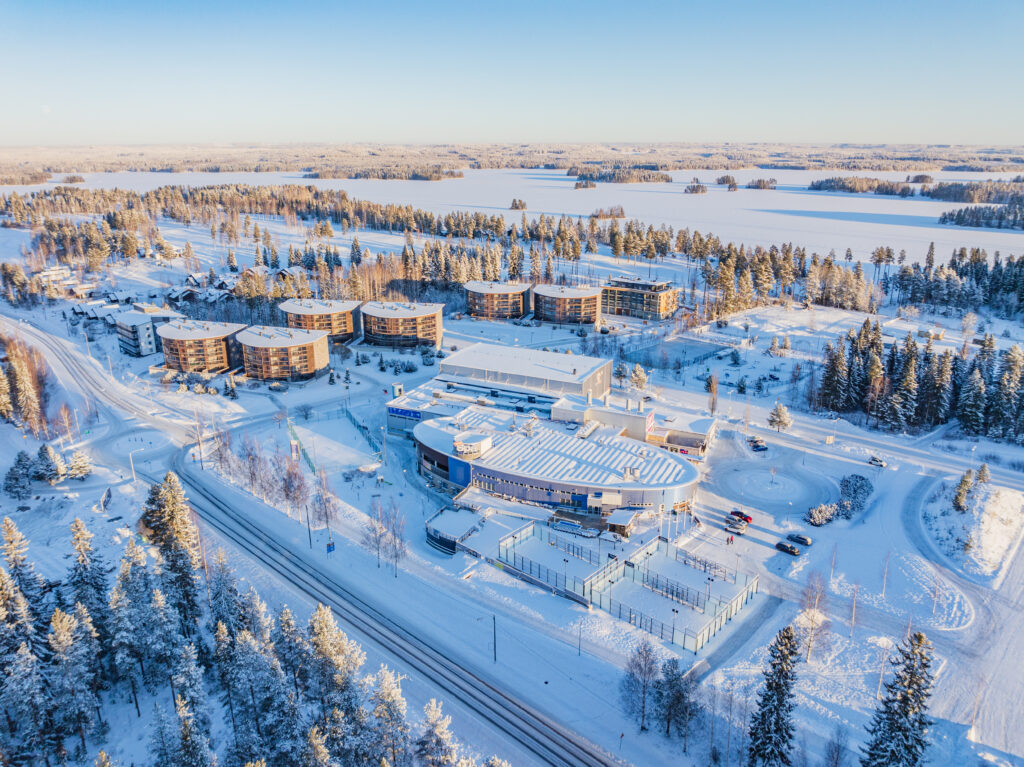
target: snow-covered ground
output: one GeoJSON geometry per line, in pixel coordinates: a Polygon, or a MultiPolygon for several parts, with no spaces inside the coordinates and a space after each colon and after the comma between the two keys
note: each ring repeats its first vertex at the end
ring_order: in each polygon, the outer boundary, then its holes
{"type": "MultiPolygon", "coordinates": [[[[833,249],[842,256],[848,246],[860,260],[881,244],[906,250],[912,258],[923,258],[929,241],[934,241],[941,258],[958,247],[984,247],[990,252],[1021,253],[1022,232],[984,230],[937,225],[940,213],[963,205],[922,198],[902,198],[869,194],[811,192],[806,189],[810,181],[833,176],[862,175],[897,181],[905,180],[906,172],[803,171],[747,169],[730,171],[741,187],[734,193],[712,183],[723,171],[672,171],[673,184],[598,184],[596,189],[574,190],[575,178],[559,170],[522,169],[466,170],[464,178],[434,182],[358,179],[303,179],[299,173],[85,173],[86,188],[124,188],[144,191],[172,183],[196,186],[236,183],[263,184],[300,184],[347,191],[353,197],[377,202],[407,204],[441,214],[464,209],[505,215],[507,220],[519,220],[521,212],[508,210],[513,197],[527,201],[527,216],[564,214],[586,216],[595,210],[622,204],[627,216],[655,226],[662,224],[716,234],[724,241],[765,245],[789,242],[824,255],[833,249]],[[753,178],[776,178],[777,190],[749,190],[742,187],[753,178]],[[707,195],[684,194],[683,189],[695,175],[709,185],[707,195]]],[[[1012,178],[1015,174],[986,174],[936,171],[931,174],[936,182],[1012,178]]],[[[4,187],[5,192],[48,188],[51,184],[28,187],[4,187]]]]}
{"type": "MultiPolygon", "coordinates": [[[[1019,553],[1024,448],[961,438],[948,426],[931,434],[895,435],[794,412],[794,426],[780,435],[765,426],[773,401],[797,396],[790,382],[795,365],[819,361],[824,344],[865,321],[863,312],[769,307],[731,317],[728,325],[669,343],[705,341],[741,350],[738,366],[727,352],[694,368],[655,372],[648,390],[656,411],[706,411],[703,376],[715,371],[723,384],[719,407],[722,430],[706,462],[696,509],[701,528],[678,530],[695,551],[761,578],[761,592],[729,630],[716,637],[694,661],[720,716],[738,720],[755,691],[768,640],[787,622],[803,629],[811,616],[801,607],[801,593],[812,571],[827,583],[827,599],[818,609],[831,625],[799,672],[797,720],[813,755],[836,722],[848,726],[856,743],[873,708],[883,659],[910,627],[925,630],[936,646],[935,764],[1021,763],[1024,739],[1016,725],[1024,715],[1024,664],[1019,664],[1024,566],[1019,553]],[[952,556],[942,540],[962,533],[926,523],[937,484],[983,461],[993,469],[990,490],[964,523],[981,542],[967,559],[952,556]],[[814,529],[802,520],[807,507],[836,500],[840,478],[857,472],[875,486],[862,515],[814,529]],[[754,517],[746,534],[727,545],[723,523],[736,506],[754,517]],[[774,546],[796,531],[815,539],[795,559],[774,546]],[[789,337],[793,350],[781,358],[764,354],[773,336],[789,337]],[[736,393],[739,378],[767,379],[762,392],[736,393]],[[765,437],[769,451],[754,454],[744,438],[748,432],[765,437]],[[886,470],[867,466],[871,454],[889,461],[886,470]]],[[[244,487],[190,463],[185,467],[324,570],[393,610],[451,655],[488,671],[509,689],[633,764],[706,763],[706,743],[685,759],[676,744],[638,731],[619,711],[613,692],[625,657],[645,634],[601,610],[588,610],[527,585],[464,553],[448,558],[426,545],[421,523],[447,501],[429,491],[414,474],[415,458],[409,442],[391,438],[383,460],[346,418],[335,415],[344,402],[376,436],[394,373],[348,360],[337,365],[338,384],[323,379],[279,393],[239,388],[239,400],[180,392],[147,373],[159,356],[137,361],[120,356],[114,335],[99,335],[88,350],[96,370],[171,427],[159,433],[134,414],[130,429],[106,439],[104,418],[87,428],[109,464],[86,483],[37,488],[41,497],[24,513],[5,497],[0,511],[13,514],[32,543],[31,556],[51,578],[63,574],[69,520],[83,513],[115,560],[144,489],[128,481],[128,451],[141,471],[159,475],[169,466],[171,444],[198,419],[209,427],[231,427],[262,442],[265,452],[288,449],[289,432],[271,419],[284,406],[306,451],[325,469],[343,507],[330,531],[255,499],[244,487]],[[406,516],[410,551],[397,579],[376,567],[375,556],[359,543],[373,496],[397,504],[406,516]],[[105,515],[90,510],[108,485],[115,499],[105,515]],[[497,626],[500,663],[492,663],[492,625],[497,626]],[[338,549],[329,556],[324,548],[331,535],[338,549]],[[314,410],[308,422],[300,415],[303,404],[314,410]]],[[[308,181],[372,200],[405,202],[439,211],[470,208],[505,213],[513,195],[527,200],[527,215],[587,212],[620,203],[631,218],[713,231],[723,238],[755,242],[791,242],[824,252],[852,247],[861,259],[876,245],[906,247],[913,260],[935,239],[940,256],[961,245],[1020,253],[1022,234],[938,227],[938,213],[955,205],[925,200],[806,192],[808,178],[833,174],[755,171],[734,173],[739,181],[773,174],[780,189],[683,195],[677,185],[599,185],[598,189],[573,191],[571,179],[556,171],[469,171],[465,179],[440,182],[308,181]]],[[[445,350],[482,340],[529,346],[578,349],[579,339],[566,330],[446,317],[445,350]]],[[[204,526],[204,540],[229,549],[246,583],[255,583],[273,607],[286,601],[304,618],[313,606],[300,590],[266,571],[236,545],[204,526]]],[[[308,182],[285,174],[114,174],[87,176],[87,184],[151,187],[169,183],[308,182]]],[[[526,764],[530,761],[466,709],[452,706],[456,731],[462,739],[526,764]]],[[[223,265],[227,246],[210,240],[208,231],[164,221],[160,231],[175,246],[191,241],[204,270],[223,265]]],[[[139,291],[183,282],[184,266],[138,263],[114,274],[120,287],[139,291]]],[[[907,320],[881,315],[887,341],[940,323],[945,333],[937,348],[957,347],[964,342],[957,318],[923,317],[907,320]]],[[[354,234],[373,252],[401,250],[402,236],[361,231],[334,238],[344,256],[354,234]]],[[[605,252],[590,256],[582,268],[598,277],[630,271],[646,276],[649,266],[617,262],[605,252]]],[[[2,309],[67,339],[58,306],[27,312],[2,309]]],[[[668,328],[623,321],[622,335],[658,348],[668,328]]],[[[258,220],[282,246],[303,244],[305,233],[277,220],[258,220]]],[[[412,675],[405,688],[412,711],[436,693],[430,680],[412,675]]],[[[0,259],[11,260],[26,240],[24,231],[0,229],[0,259]]],[[[691,267],[678,258],[649,267],[660,276],[688,282],[691,267]]],[[[1024,336],[1018,324],[988,321],[1001,349],[1024,336]]],[[[39,445],[3,426],[5,454],[39,445]]],[[[369,637],[361,637],[371,667],[390,659],[369,637]]],[[[68,376],[62,383],[76,397],[92,396],[87,385],[68,376]]],[[[427,379],[436,367],[400,375],[408,388],[427,379]]],[[[125,742],[116,755],[126,761],[141,760],[142,751],[125,742]]],[[[251,264],[251,248],[238,247],[240,266],[251,264]]],[[[387,351],[387,359],[420,359],[387,351]]],[[[902,179],[903,174],[860,174],[902,179]]],[[[937,174],[943,180],[972,174],[937,174]]],[[[725,728],[715,738],[723,749],[725,728]]]]}
{"type": "Polygon", "coordinates": [[[993,487],[989,484],[976,485],[969,493],[966,512],[959,512],[953,505],[955,482],[942,484],[928,501],[923,513],[925,526],[943,553],[960,568],[968,573],[988,578],[998,577],[1003,565],[1014,555],[1024,529],[1024,494],[1007,488],[993,487]]]}

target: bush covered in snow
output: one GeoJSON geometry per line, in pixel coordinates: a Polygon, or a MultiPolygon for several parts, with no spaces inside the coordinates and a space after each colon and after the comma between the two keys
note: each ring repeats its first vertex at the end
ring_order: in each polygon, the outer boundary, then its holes
{"type": "Polygon", "coordinates": [[[857,515],[863,510],[867,499],[873,490],[873,484],[862,475],[852,474],[843,478],[840,483],[840,498],[837,503],[829,504],[820,504],[808,510],[804,518],[810,525],[821,526],[830,522],[837,517],[845,519],[849,519],[857,515]]]}
{"type": "Polygon", "coordinates": [[[873,485],[865,476],[853,474],[843,478],[840,483],[840,500],[838,504],[837,515],[848,520],[863,511],[867,499],[873,490],[873,485]]]}
{"type": "Polygon", "coordinates": [[[836,504],[821,504],[810,509],[805,516],[806,521],[813,526],[821,526],[831,521],[835,517],[837,510],[836,504]]]}

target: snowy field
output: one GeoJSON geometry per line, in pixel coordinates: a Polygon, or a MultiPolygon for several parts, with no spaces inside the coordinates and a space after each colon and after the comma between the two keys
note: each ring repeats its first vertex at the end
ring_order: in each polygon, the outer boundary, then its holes
{"type": "MultiPolygon", "coordinates": [[[[941,260],[954,248],[977,246],[1006,254],[1024,252],[1024,232],[938,226],[939,214],[963,205],[921,198],[807,191],[810,181],[833,176],[861,175],[903,182],[906,172],[795,171],[750,169],[729,171],[741,187],[734,193],[712,183],[725,170],[672,171],[673,184],[598,184],[596,189],[573,190],[575,179],[558,170],[502,169],[494,170],[466,170],[464,178],[433,182],[352,179],[303,179],[299,173],[84,173],[86,188],[126,188],[142,192],[164,185],[178,184],[196,186],[238,183],[261,184],[298,184],[345,190],[353,197],[383,203],[407,204],[438,213],[472,209],[518,221],[521,214],[508,208],[513,197],[526,200],[528,219],[541,214],[587,216],[596,209],[622,204],[627,216],[657,227],[661,224],[715,234],[723,240],[750,245],[792,243],[823,255],[834,249],[841,256],[849,246],[860,260],[881,244],[906,250],[911,258],[923,259],[928,243],[934,241],[941,260]],[[742,187],[753,178],[777,178],[777,190],[749,190],[742,187]],[[708,185],[707,195],[687,195],[682,190],[694,175],[708,185]]],[[[936,171],[931,174],[936,182],[1013,178],[1013,173],[987,174],[936,171]]],[[[53,184],[1,188],[6,193],[46,189],[53,184]]]]}
{"type": "MultiPolygon", "coordinates": [[[[887,343],[924,328],[944,330],[936,349],[959,347],[965,340],[956,317],[925,316],[907,319],[830,309],[769,307],[734,315],[727,326],[678,337],[668,349],[721,347],[724,353],[694,368],[652,374],[650,407],[664,413],[707,413],[703,376],[714,371],[723,383],[718,413],[722,430],[705,463],[696,506],[699,528],[661,528],[669,537],[683,536],[688,549],[760,578],[761,593],[697,658],[684,654],[683,665],[693,664],[718,715],[719,748],[742,719],[759,682],[766,644],[781,626],[793,622],[800,634],[822,619],[829,624],[798,671],[797,721],[814,757],[834,724],[844,724],[857,742],[872,711],[883,659],[911,628],[925,630],[936,646],[935,764],[1021,764],[1024,671],[1015,637],[1024,635],[1024,566],[1019,555],[1022,521],[1024,448],[963,438],[949,425],[929,434],[889,434],[794,411],[794,426],[781,434],[767,428],[766,415],[776,398],[789,402],[799,394],[790,382],[796,365],[819,361],[825,344],[869,318],[881,320],[887,343]],[[861,515],[816,529],[803,520],[808,507],[838,500],[840,479],[853,473],[868,477],[874,488],[861,515]],[[936,486],[983,461],[992,467],[992,483],[965,517],[943,515],[936,486]],[[812,572],[826,583],[826,599],[813,614],[801,604],[812,572]],[[724,526],[735,507],[754,517],[746,533],[727,544],[724,526]],[[794,558],[774,546],[794,532],[809,535],[815,542],[794,558]],[[765,355],[772,336],[789,337],[793,351],[781,358],[765,355]],[[737,394],[739,379],[766,379],[761,393],[737,394]],[[744,438],[751,432],[765,438],[769,450],[755,454],[744,438]],[[965,555],[956,542],[968,534],[979,542],[965,555]],[[889,462],[883,470],[866,464],[874,454],[889,462]]],[[[69,521],[86,513],[110,559],[116,559],[146,487],[129,481],[129,450],[139,471],[160,474],[169,466],[171,449],[195,420],[257,439],[267,453],[289,450],[290,432],[272,419],[287,407],[300,441],[318,466],[323,466],[342,506],[330,530],[255,496],[241,483],[187,461],[184,469],[274,532],[281,541],[371,599],[386,603],[426,637],[614,753],[623,731],[622,760],[635,764],[707,764],[705,744],[685,759],[677,744],[637,732],[611,696],[628,654],[646,634],[600,610],[589,610],[527,585],[464,553],[448,558],[426,544],[422,523],[450,500],[432,493],[415,474],[415,453],[408,441],[390,438],[384,459],[337,409],[344,402],[373,435],[380,434],[390,383],[400,379],[409,389],[437,372],[434,366],[399,375],[336,358],[337,386],[322,379],[280,393],[239,387],[239,400],[176,391],[147,372],[160,355],[139,361],[120,356],[114,335],[101,333],[87,350],[77,334],[70,353],[89,355],[120,397],[134,396],[174,428],[158,431],[134,422],[109,436],[104,418],[83,426],[105,467],[86,483],[43,488],[27,512],[5,497],[0,504],[32,541],[31,555],[48,577],[61,576],[69,521]],[[410,552],[395,579],[360,541],[372,501],[396,504],[405,515],[410,552]],[[106,513],[92,511],[106,486],[115,498],[106,513]],[[492,625],[497,625],[499,664],[493,664],[492,625]]],[[[436,182],[304,180],[293,174],[89,174],[86,185],[148,188],[171,183],[305,183],[346,189],[354,196],[384,202],[405,202],[440,212],[472,208],[519,218],[506,207],[513,196],[527,200],[528,214],[581,214],[616,203],[644,222],[695,228],[747,243],[791,242],[824,252],[852,247],[859,258],[883,243],[920,259],[933,239],[941,261],[952,247],[979,245],[1006,254],[1024,251],[1022,233],[938,227],[937,214],[957,205],[926,200],[806,192],[807,181],[834,173],[733,171],[739,182],[774,175],[781,185],[774,191],[709,189],[708,195],[682,195],[681,185],[600,185],[594,190],[572,190],[573,179],[557,171],[468,171],[465,179],[436,182]]],[[[577,350],[580,339],[569,330],[445,317],[444,350],[480,341],[577,350]]],[[[306,616],[312,603],[204,526],[204,541],[232,550],[245,583],[256,583],[273,608],[286,600],[306,616]]],[[[138,262],[114,273],[118,287],[139,291],[182,283],[185,267],[138,262]]],[[[691,268],[679,258],[652,266],[617,262],[602,251],[583,266],[595,279],[629,271],[687,281],[691,268]]],[[[223,267],[227,247],[210,241],[209,230],[162,221],[161,232],[176,247],[192,242],[203,269],[223,267]]],[[[516,765],[531,763],[467,710],[452,706],[457,734],[484,750],[504,752],[516,765]]],[[[362,230],[333,238],[344,258],[355,234],[372,253],[401,250],[403,236],[362,230]]],[[[616,320],[616,333],[659,351],[668,328],[616,320]]],[[[29,312],[4,307],[2,311],[68,338],[58,305],[29,312]]],[[[981,319],[1001,350],[1024,336],[1019,323],[981,319]]],[[[476,533],[473,541],[489,551],[513,526],[503,517],[476,533]]],[[[305,242],[305,231],[260,218],[282,248],[305,242]]],[[[16,259],[28,233],[0,228],[0,260],[16,259]]],[[[430,680],[412,676],[406,685],[412,711],[436,693],[430,680]]],[[[9,461],[22,445],[32,453],[39,445],[4,425],[0,438],[9,461]]],[[[571,575],[580,567],[544,546],[536,556],[571,575]]],[[[358,637],[370,654],[369,667],[389,660],[370,637],[358,637]]],[[[86,386],[64,378],[72,401],[85,411],[86,386]]],[[[141,749],[122,744],[121,759],[141,760],[141,749]]],[[[385,351],[385,360],[420,361],[418,356],[385,351]]],[[[237,248],[240,266],[251,265],[251,246],[237,248]]],[[[651,609],[671,621],[667,605],[653,599],[651,609]]],[[[717,172],[675,173],[712,182],[717,172]]],[[[936,174],[936,181],[979,177],[973,174],[936,174]]],[[[113,724],[135,725],[126,706],[113,724]]],[[[905,174],[861,174],[901,180],[905,174]]]]}

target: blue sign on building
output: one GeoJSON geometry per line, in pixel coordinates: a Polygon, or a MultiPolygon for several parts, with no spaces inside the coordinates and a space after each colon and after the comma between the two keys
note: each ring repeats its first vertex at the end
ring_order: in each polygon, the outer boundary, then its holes
{"type": "Polygon", "coordinates": [[[420,411],[394,407],[388,407],[387,409],[389,414],[401,417],[417,420],[421,420],[422,416],[420,411]]]}
{"type": "Polygon", "coordinates": [[[335,542],[332,540],[327,543],[326,548],[327,553],[331,553],[334,552],[335,548],[335,542]]]}

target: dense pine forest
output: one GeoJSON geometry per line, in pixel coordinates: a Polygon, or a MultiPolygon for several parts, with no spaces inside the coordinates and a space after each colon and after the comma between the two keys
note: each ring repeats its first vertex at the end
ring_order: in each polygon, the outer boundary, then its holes
{"type": "MultiPolygon", "coordinates": [[[[367,674],[363,649],[341,631],[329,609],[319,604],[304,627],[286,605],[272,613],[255,589],[242,590],[224,552],[217,552],[207,566],[178,476],[169,472],[161,484],[153,486],[142,508],[141,524],[150,545],[128,535],[121,561],[112,567],[93,546],[94,535],[80,519],[74,519],[68,570],[60,581],[45,581],[27,555],[29,543],[9,517],[2,520],[4,566],[0,567],[0,672],[4,679],[0,699],[7,718],[0,730],[0,754],[4,765],[55,765],[82,760],[89,749],[104,743],[109,735],[108,707],[119,702],[149,720],[150,763],[157,767],[209,767],[216,763],[236,767],[356,765],[456,765],[472,767],[478,763],[454,740],[439,702],[429,701],[420,726],[410,724],[401,687],[402,677],[384,666],[367,674]]],[[[496,756],[486,762],[487,767],[508,767],[496,756]]],[[[96,765],[114,764],[102,752],[96,765]]]]}

